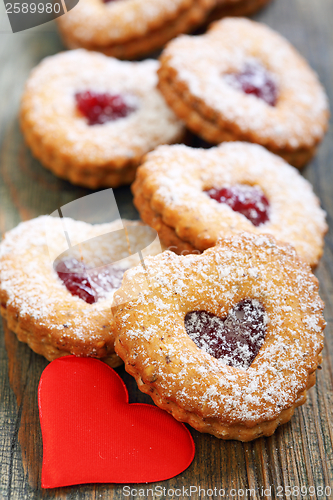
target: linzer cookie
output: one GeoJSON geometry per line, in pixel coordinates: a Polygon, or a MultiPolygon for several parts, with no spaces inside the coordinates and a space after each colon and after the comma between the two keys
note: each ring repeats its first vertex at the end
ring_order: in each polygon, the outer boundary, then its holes
{"type": "Polygon", "coordinates": [[[167,42],[179,34],[191,31],[205,19],[208,13],[216,5],[216,0],[88,0],[81,0],[75,8],[57,20],[61,35],[66,45],[70,48],[83,48],[96,51],[100,51],[110,56],[125,59],[129,59],[144,55],[163,46],[167,42]]]}
{"type": "Polygon", "coordinates": [[[217,246],[207,250],[201,255],[178,256],[170,251],[147,259],[144,268],[140,266],[126,272],[121,287],[115,294],[114,316],[117,328],[115,347],[117,353],[124,361],[126,370],[134,376],[141,391],[150,395],[158,406],[172,414],[176,419],[188,423],[201,432],[207,432],[220,438],[247,441],[272,434],[278,426],[290,420],[296,407],[306,402],[306,392],[315,382],[315,371],[320,362],[325,322],[322,314],[323,304],[318,294],[318,283],[307,264],[300,260],[292,248],[279,243],[271,236],[244,234],[220,240],[217,246]],[[149,290],[143,286],[148,277],[150,285],[149,290]],[[142,290],[140,296],[135,295],[138,288],[142,290]]]}
{"type": "Polygon", "coordinates": [[[182,136],[183,126],[166,104],[156,87],[158,62],[153,60],[134,63],[130,62],[123,62],[81,49],[58,54],[47,58],[34,69],[27,82],[21,104],[21,124],[24,136],[34,155],[46,167],[58,176],[80,185],[92,188],[105,186],[112,187],[130,183],[134,180],[136,169],[142,156],[160,144],[176,142],[182,136]]]}
{"type": "Polygon", "coordinates": [[[164,245],[177,253],[200,252],[216,244],[219,237],[244,231],[257,234],[266,233],[273,234],[278,240],[287,242],[294,246],[300,256],[312,266],[316,265],[322,254],[323,248],[323,238],[327,230],[324,211],[320,207],[319,201],[313,192],[312,187],[297,171],[282,159],[258,145],[236,142],[229,142],[210,149],[194,149],[184,145],[162,146],[147,155],[143,163],[139,168],[136,179],[132,186],[135,204],[143,221],[155,229],[164,245]]]}
{"type": "Polygon", "coordinates": [[[159,71],[159,87],[169,105],[191,130],[212,143],[239,140],[261,144],[296,167],[301,167],[311,159],[327,128],[329,114],[327,97],[316,75],[306,62],[284,38],[266,26],[243,18],[227,18],[212,25],[207,34],[194,37],[182,36],[170,42],[161,57],[161,67],[159,71]]]}
{"type": "Polygon", "coordinates": [[[67,218],[60,219],[49,216],[44,216],[22,223],[6,234],[0,246],[0,291],[1,313],[6,320],[10,329],[16,333],[19,340],[28,344],[34,351],[50,360],[66,355],[89,356],[101,358],[113,367],[122,363],[114,351],[114,323],[111,311],[112,298],[115,290],[120,286],[125,269],[140,263],[138,255],[129,255],[129,249],[138,247],[145,250],[145,255],[158,253],[159,247],[152,236],[152,230],[140,222],[118,221],[108,224],[93,225],[67,218]],[[70,236],[73,246],[67,251],[68,247],[64,227],[70,236]],[[127,232],[124,236],[123,224],[127,232]]]}

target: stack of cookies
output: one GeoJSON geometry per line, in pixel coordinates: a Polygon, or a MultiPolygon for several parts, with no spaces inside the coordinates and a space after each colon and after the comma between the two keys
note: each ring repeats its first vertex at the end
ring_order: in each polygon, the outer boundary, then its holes
{"type": "Polygon", "coordinates": [[[298,170],[311,160],[327,129],[329,114],[327,96],[315,73],[287,40],[266,26],[245,18],[223,17],[246,15],[267,4],[267,0],[98,0],[81,0],[77,7],[57,21],[64,41],[72,50],[45,59],[30,75],[21,102],[21,126],[28,146],[44,166],[63,179],[93,189],[131,184],[135,205],[149,233],[142,224],[119,221],[107,226],[93,226],[66,218],[65,224],[79,243],[88,238],[93,243],[67,251],[61,221],[46,217],[26,222],[9,232],[0,247],[0,288],[1,312],[20,339],[49,360],[68,354],[98,357],[116,367],[123,359],[126,370],[134,376],[140,389],[177,419],[220,438],[246,441],[273,433],[277,426],[288,421],[298,405],[305,403],[307,390],[314,384],[323,346],[323,304],[318,294],[318,282],[311,272],[321,259],[327,224],[317,196],[298,170]],[[181,144],[192,133],[205,142],[205,150],[181,144]],[[138,58],[166,45],[158,60],[120,61],[138,58]],[[203,35],[191,36],[184,34],[221,16],[203,35]],[[154,229],[166,251],[162,252],[150,232],[154,229]],[[144,246],[150,247],[144,258],[133,255],[144,246]],[[119,230],[118,240],[100,237],[119,230]],[[51,246],[56,259],[51,263],[46,250],[51,246]],[[47,242],[46,233],[51,227],[53,237],[47,242]],[[116,253],[121,264],[113,265],[116,253]]]}

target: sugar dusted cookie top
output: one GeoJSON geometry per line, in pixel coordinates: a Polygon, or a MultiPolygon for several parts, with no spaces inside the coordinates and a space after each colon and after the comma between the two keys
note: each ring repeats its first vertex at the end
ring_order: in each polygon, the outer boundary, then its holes
{"type": "Polygon", "coordinates": [[[191,128],[213,142],[222,142],[222,140],[246,140],[263,145],[274,152],[280,152],[282,156],[298,152],[298,162],[297,166],[301,166],[306,150],[314,147],[323,137],[328,125],[328,100],[316,74],[286,39],[265,25],[243,18],[227,18],[213,24],[206,34],[199,36],[182,36],[170,42],[161,56],[160,87],[175,112],[184,119],[191,128]],[[274,87],[275,99],[270,103],[259,97],[256,91],[265,85],[265,78],[274,87]],[[255,73],[246,85],[242,85],[242,81],[249,72],[255,73]],[[197,116],[195,121],[189,110],[197,116]]]}
{"type": "Polygon", "coordinates": [[[96,187],[100,185],[116,185],[129,182],[133,179],[136,166],[143,155],[158,145],[175,141],[182,134],[183,126],[166,104],[156,86],[159,63],[153,59],[140,62],[124,62],[81,49],[61,53],[44,59],[32,72],[26,84],[21,105],[21,123],[26,140],[42,163],[57,174],[75,182],[96,187]],[[128,111],[123,117],[92,125],[77,106],[77,95],[89,92],[102,96],[115,96],[122,100],[128,111]],[[127,179],[130,168],[131,179],[127,179]]]}
{"type": "Polygon", "coordinates": [[[81,0],[74,9],[57,19],[59,28],[65,42],[70,48],[77,48],[81,47],[92,50],[101,51],[108,55],[125,59],[134,58],[160,48],[168,41],[179,34],[190,31],[203,21],[210,10],[215,4],[215,0],[104,0],[81,0]]]}

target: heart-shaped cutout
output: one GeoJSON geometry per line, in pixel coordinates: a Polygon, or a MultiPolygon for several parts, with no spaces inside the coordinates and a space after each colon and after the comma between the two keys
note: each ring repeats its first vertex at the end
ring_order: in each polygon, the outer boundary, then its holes
{"type": "Polygon", "coordinates": [[[187,333],[196,345],[203,350],[217,359],[221,359],[230,366],[244,369],[248,369],[257,355],[264,342],[267,328],[267,317],[264,308],[260,302],[256,300],[245,299],[237,304],[229,313],[227,317],[221,318],[211,313],[204,311],[197,311],[189,312],[185,318],[185,328],[187,333]]]}
{"type": "Polygon", "coordinates": [[[89,358],[78,358],[69,356],[60,358],[50,363],[43,372],[39,383],[38,396],[43,445],[42,488],[50,488],[87,483],[135,483],[160,481],[173,477],[186,469],[194,458],[194,444],[190,433],[187,428],[166,412],[150,404],[128,404],[128,395],[125,384],[116,372],[103,362],[89,358]]]}
{"type": "Polygon", "coordinates": [[[56,1],[42,7],[38,3],[38,9],[36,9],[36,5],[28,3],[25,11],[22,4],[22,8],[16,8],[10,3],[6,4],[6,10],[13,34],[15,33],[29,29],[46,23],[66,14],[68,12],[78,4],[79,0],[66,0],[57,2],[56,1]]]}

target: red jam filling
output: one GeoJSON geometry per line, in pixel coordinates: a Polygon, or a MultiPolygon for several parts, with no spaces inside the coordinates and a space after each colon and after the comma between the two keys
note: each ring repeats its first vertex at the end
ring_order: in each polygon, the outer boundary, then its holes
{"type": "Polygon", "coordinates": [[[247,94],[252,94],[261,99],[271,106],[276,106],[278,95],[278,88],[273,78],[267,70],[259,63],[255,61],[247,63],[241,72],[226,74],[225,78],[228,83],[235,88],[242,91],[247,94]]]}
{"type": "Polygon", "coordinates": [[[233,210],[242,214],[256,226],[263,224],[269,220],[269,216],[268,211],[269,207],[269,203],[266,197],[262,191],[258,186],[252,186],[244,184],[236,184],[232,186],[220,188],[212,188],[205,193],[210,197],[220,203],[225,203],[233,210]]]}
{"type": "Polygon", "coordinates": [[[260,302],[256,300],[245,299],[237,304],[230,312],[226,318],[221,318],[211,313],[204,311],[194,311],[187,314],[185,318],[185,328],[189,336],[198,347],[217,359],[223,360],[227,365],[244,369],[248,369],[257,355],[264,342],[267,326],[266,316],[264,308],[260,302]]]}
{"type": "Polygon", "coordinates": [[[86,302],[90,304],[97,302],[100,298],[105,298],[107,294],[116,290],[120,287],[125,270],[115,265],[111,265],[96,269],[87,269],[83,262],[81,262],[74,258],[68,258],[57,263],[55,269],[59,277],[72,295],[77,296],[86,302]]]}
{"type": "Polygon", "coordinates": [[[114,121],[128,116],[137,109],[134,104],[129,102],[131,100],[125,98],[125,96],[119,94],[99,93],[91,91],[83,91],[75,94],[75,97],[78,110],[87,118],[89,125],[103,124],[109,121],[114,121]]]}

